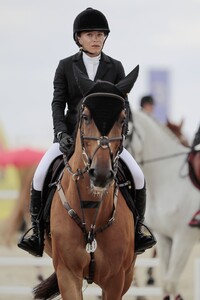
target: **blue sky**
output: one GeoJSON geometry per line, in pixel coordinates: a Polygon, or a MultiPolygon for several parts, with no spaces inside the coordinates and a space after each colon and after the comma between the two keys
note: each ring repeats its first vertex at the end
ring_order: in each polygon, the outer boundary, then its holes
{"type": "Polygon", "coordinates": [[[92,7],[101,10],[106,16],[109,22],[111,32],[104,48],[104,52],[122,61],[126,74],[139,63],[140,71],[138,80],[129,97],[132,107],[138,110],[138,104],[141,97],[149,92],[148,74],[151,69],[167,69],[170,74],[170,88],[169,119],[174,122],[179,122],[184,116],[184,132],[191,140],[200,122],[200,29],[200,0],[171,1],[147,0],[126,0],[122,1],[110,0],[93,1],[85,0],[75,0],[71,2],[62,0],[20,0],[16,1],[6,0],[0,0],[0,38],[1,42],[0,53],[0,123],[4,128],[10,147],[32,146],[42,148],[48,148],[53,138],[51,111],[51,105],[53,90],[53,81],[55,70],[58,64],[59,60],[75,53],[78,49],[72,38],[72,26],[74,19],[78,13],[88,7],[92,7]]]}

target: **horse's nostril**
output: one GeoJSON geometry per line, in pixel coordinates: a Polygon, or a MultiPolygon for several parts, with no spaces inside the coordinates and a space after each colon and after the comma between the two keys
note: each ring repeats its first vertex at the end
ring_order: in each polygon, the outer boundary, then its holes
{"type": "Polygon", "coordinates": [[[108,183],[114,179],[114,172],[111,170],[110,170],[106,172],[101,172],[98,170],[94,168],[91,168],[89,171],[89,175],[91,179],[92,180],[94,185],[102,187],[107,185],[108,183]]]}
{"type": "Polygon", "coordinates": [[[91,178],[95,177],[95,169],[93,168],[92,167],[89,171],[89,175],[91,178]]]}
{"type": "Polygon", "coordinates": [[[114,177],[114,173],[111,169],[108,173],[108,177],[109,179],[113,179],[114,177]]]}

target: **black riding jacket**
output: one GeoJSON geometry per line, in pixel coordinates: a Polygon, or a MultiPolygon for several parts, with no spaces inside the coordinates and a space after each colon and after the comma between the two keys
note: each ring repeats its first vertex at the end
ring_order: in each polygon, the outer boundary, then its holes
{"type": "MultiPolygon", "coordinates": [[[[77,119],[79,110],[79,106],[83,97],[79,88],[76,82],[73,72],[73,64],[76,64],[79,69],[87,75],[87,73],[82,57],[82,53],[81,51],[67,58],[61,60],[56,70],[54,81],[54,92],[52,104],[52,112],[54,131],[54,142],[58,142],[57,135],[60,132],[65,132],[72,136],[76,127],[77,119]]],[[[94,81],[98,79],[111,82],[111,83],[115,84],[125,77],[124,69],[120,61],[118,61],[106,55],[102,52],[100,61],[94,81]]]]}

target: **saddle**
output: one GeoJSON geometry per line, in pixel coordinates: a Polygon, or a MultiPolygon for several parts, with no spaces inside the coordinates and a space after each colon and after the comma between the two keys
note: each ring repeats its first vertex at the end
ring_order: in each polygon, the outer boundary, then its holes
{"type": "Polygon", "coordinates": [[[189,168],[189,176],[192,182],[196,188],[200,190],[200,149],[198,150],[197,151],[195,146],[190,152],[188,155],[187,160],[189,168]]]}
{"type": "Polygon", "coordinates": [[[57,180],[58,180],[61,173],[64,169],[64,162],[63,157],[64,156],[60,155],[52,162],[48,170],[43,187],[42,194],[43,209],[43,213],[41,217],[42,218],[45,225],[46,233],[49,234],[50,232],[50,212],[52,200],[57,187],[56,184],[57,180]]]}
{"type": "MultiPolygon", "coordinates": [[[[42,192],[43,208],[44,206],[43,214],[42,218],[45,224],[45,228],[48,235],[50,232],[50,210],[53,197],[57,187],[56,184],[59,178],[65,167],[64,162],[62,154],[54,160],[50,166],[45,180],[42,192]]],[[[135,185],[129,170],[125,163],[119,158],[119,163],[118,170],[116,178],[117,183],[122,194],[126,201],[127,205],[132,212],[135,218],[137,217],[137,211],[135,205],[135,185]]]]}

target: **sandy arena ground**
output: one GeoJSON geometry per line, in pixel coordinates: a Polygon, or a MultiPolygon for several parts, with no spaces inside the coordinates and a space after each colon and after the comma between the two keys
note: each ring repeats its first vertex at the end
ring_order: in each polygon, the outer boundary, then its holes
{"type": "MultiPolygon", "coordinates": [[[[0,266],[0,300],[28,300],[33,299],[30,292],[24,294],[17,294],[17,290],[16,286],[25,287],[29,287],[29,290],[39,282],[38,275],[42,274],[42,276],[46,277],[51,274],[53,270],[52,266],[44,266],[39,268],[35,266],[15,266],[11,264],[11,266],[0,266]],[[1,289],[2,286],[10,287],[12,286],[10,295],[6,295],[1,289]]],[[[181,279],[180,287],[180,291],[185,300],[194,300],[194,263],[196,258],[200,258],[200,243],[194,247],[191,255],[181,279]]],[[[33,258],[32,256],[19,249],[15,246],[8,248],[4,246],[0,246],[0,261],[2,261],[2,256],[4,263],[7,258],[17,257],[22,258],[33,258]]],[[[135,271],[137,277],[138,285],[140,286],[144,286],[147,279],[147,267],[137,267],[135,271]]],[[[124,296],[123,300],[159,300],[162,298],[159,296],[143,297],[137,298],[133,296],[124,296]]],[[[155,267],[154,271],[156,282],[155,286],[160,286],[159,275],[159,267],[155,267]]],[[[100,298],[93,296],[87,296],[85,293],[84,300],[96,300],[100,298]]],[[[151,256],[151,251],[147,251],[146,253],[140,256],[140,258],[147,258],[151,256]]]]}

